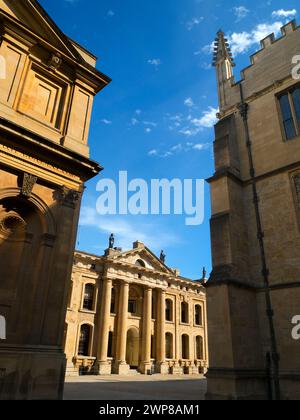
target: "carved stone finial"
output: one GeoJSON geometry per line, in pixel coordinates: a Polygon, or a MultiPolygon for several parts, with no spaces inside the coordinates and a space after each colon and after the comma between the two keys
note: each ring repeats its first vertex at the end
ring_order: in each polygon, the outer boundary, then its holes
{"type": "Polygon", "coordinates": [[[38,178],[35,176],[24,172],[22,186],[21,191],[21,195],[26,198],[30,198],[33,190],[33,188],[36,183],[38,178]]]}
{"type": "Polygon", "coordinates": [[[62,63],[62,59],[60,53],[53,53],[50,58],[48,62],[48,67],[53,70],[58,70],[60,67],[62,63]]]}
{"type": "MultiPolygon", "coordinates": [[[[228,41],[225,36],[224,32],[220,29],[217,34],[217,38],[215,39],[214,48],[213,62],[213,66],[217,66],[217,64],[221,62],[225,62],[227,60],[231,67],[234,67],[235,65],[232,53],[228,41]]],[[[227,74],[227,78],[229,78],[233,75],[231,70],[229,74],[227,74]]]]}

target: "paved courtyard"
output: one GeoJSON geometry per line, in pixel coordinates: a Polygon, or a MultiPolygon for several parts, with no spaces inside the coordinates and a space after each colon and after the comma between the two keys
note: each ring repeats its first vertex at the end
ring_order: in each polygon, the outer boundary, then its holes
{"type": "Polygon", "coordinates": [[[206,380],[199,376],[193,377],[186,377],[178,376],[167,377],[159,375],[147,376],[138,375],[136,376],[124,377],[114,376],[110,377],[92,376],[87,376],[72,378],[67,378],[65,386],[64,400],[96,400],[100,401],[107,400],[180,400],[204,400],[206,389],[206,380]]]}

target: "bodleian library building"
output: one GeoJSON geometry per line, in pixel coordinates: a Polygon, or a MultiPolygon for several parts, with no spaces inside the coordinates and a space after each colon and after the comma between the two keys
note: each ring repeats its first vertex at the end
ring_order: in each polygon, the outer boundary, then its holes
{"type": "Polygon", "coordinates": [[[75,253],[65,330],[65,351],[67,358],[67,376],[87,374],[104,375],[116,374],[125,375],[138,373],[145,374],[185,374],[189,375],[206,373],[208,365],[208,356],[206,310],[205,279],[194,281],[181,277],[178,270],[172,270],[165,265],[164,254],[158,259],[143,243],[135,242],[132,250],[125,252],[117,248],[109,248],[102,257],[80,252],[75,253]]]}

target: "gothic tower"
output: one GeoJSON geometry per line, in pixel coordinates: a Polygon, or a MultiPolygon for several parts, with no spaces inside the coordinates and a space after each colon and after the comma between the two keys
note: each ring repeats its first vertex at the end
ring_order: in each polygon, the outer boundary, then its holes
{"type": "Polygon", "coordinates": [[[261,41],[261,49],[251,57],[251,65],[242,71],[242,79],[237,83],[232,75],[232,59],[223,33],[219,31],[216,43],[214,63],[216,67],[219,93],[220,119],[215,128],[214,154],[215,158],[215,173],[210,180],[212,209],[211,230],[213,269],[210,280],[207,284],[207,296],[210,368],[208,374],[208,399],[300,399],[300,370],[299,343],[292,338],[292,318],[299,313],[300,291],[300,196],[299,192],[300,166],[300,95],[299,80],[293,79],[293,58],[299,52],[300,30],[293,20],[282,28],[282,35],[276,42],[274,33],[261,41]]]}
{"type": "Polygon", "coordinates": [[[1,41],[0,50],[1,79],[0,84],[0,316],[6,319],[6,340],[0,340],[0,399],[57,399],[62,397],[66,359],[63,350],[66,311],[81,198],[85,182],[99,173],[102,167],[89,159],[88,136],[93,97],[111,81],[96,69],[96,57],[63,34],[36,0],[15,1],[11,0],[0,0],[1,41]]]}

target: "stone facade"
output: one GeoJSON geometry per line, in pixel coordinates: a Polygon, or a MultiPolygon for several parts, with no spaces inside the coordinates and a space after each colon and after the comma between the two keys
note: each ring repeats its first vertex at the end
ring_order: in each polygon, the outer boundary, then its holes
{"type": "Polygon", "coordinates": [[[89,374],[104,375],[116,374],[126,375],[137,370],[143,374],[159,373],[164,374],[202,374],[206,372],[208,364],[206,304],[206,293],[201,281],[196,282],[180,277],[178,270],[171,270],[147,248],[138,241],[131,251],[126,252],[116,249],[107,250],[105,256],[100,257],[76,251],[74,263],[65,330],[65,352],[67,356],[67,375],[89,374]]]}
{"type": "Polygon", "coordinates": [[[1,39],[0,48],[0,277],[0,316],[6,318],[6,340],[0,340],[0,399],[56,399],[62,397],[66,361],[63,349],[63,334],[81,198],[85,182],[100,172],[101,166],[90,160],[87,142],[92,105],[95,94],[107,85],[111,80],[95,69],[96,60],[94,56],[65,36],[36,1],[0,0],[1,39]]]}
{"type": "Polygon", "coordinates": [[[208,399],[300,399],[300,371],[299,342],[293,340],[291,319],[300,312],[300,235],[299,231],[300,117],[299,113],[300,101],[299,81],[292,78],[292,58],[300,53],[300,28],[292,21],[282,28],[282,37],[275,41],[274,35],[269,36],[261,42],[262,49],[251,57],[251,65],[242,72],[242,80],[237,84],[233,76],[233,60],[222,32],[218,32],[214,62],[217,72],[220,109],[220,119],[215,128],[216,137],[214,145],[215,161],[215,175],[210,179],[212,208],[211,231],[213,259],[213,271],[207,287],[210,368],[208,374],[208,399]]]}

